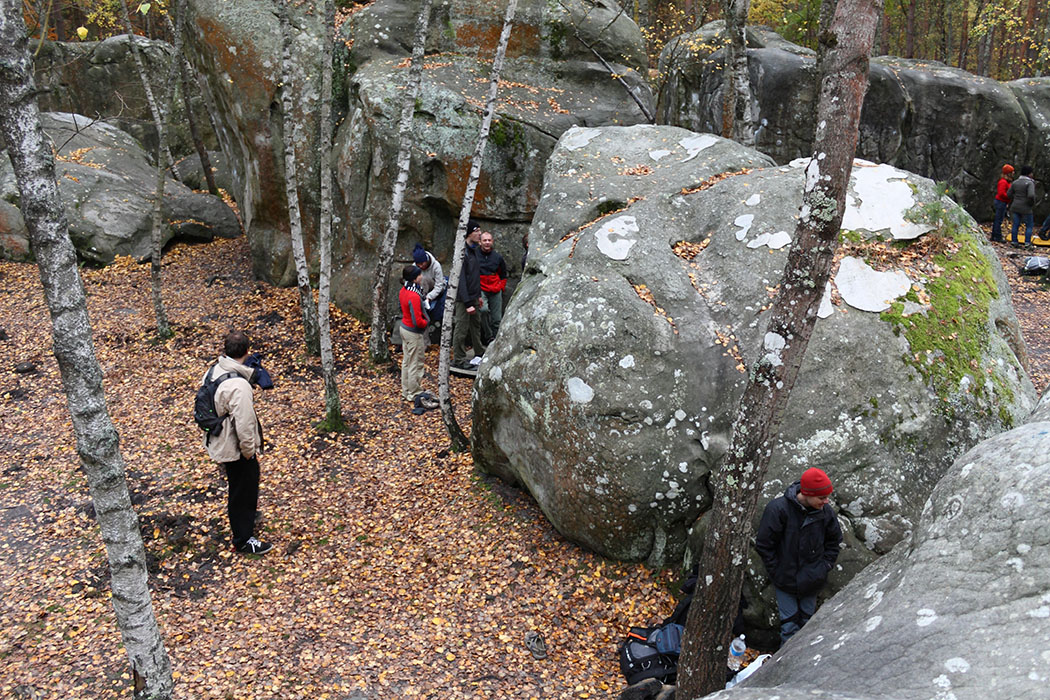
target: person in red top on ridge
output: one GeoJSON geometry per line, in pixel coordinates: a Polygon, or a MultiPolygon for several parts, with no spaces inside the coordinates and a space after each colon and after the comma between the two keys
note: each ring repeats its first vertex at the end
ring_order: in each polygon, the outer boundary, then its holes
{"type": "Polygon", "coordinates": [[[993,201],[994,213],[994,217],[991,238],[992,241],[999,242],[1003,241],[1001,226],[1007,210],[1009,201],[1007,193],[1009,189],[1014,171],[1014,168],[1009,164],[1005,164],[1002,168],[1000,179],[998,180],[995,197],[993,201]]]}
{"type": "Polygon", "coordinates": [[[424,308],[424,295],[419,283],[422,270],[414,265],[407,265],[403,271],[403,285],[399,292],[399,302],[402,314],[400,325],[403,352],[401,372],[402,395],[405,400],[415,403],[415,407],[421,413],[430,406],[421,404],[423,399],[427,399],[427,404],[433,403],[433,397],[422,390],[421,381],[423,373],[426,344],[425,332],[429,322],[429,318],[424,308]]]}

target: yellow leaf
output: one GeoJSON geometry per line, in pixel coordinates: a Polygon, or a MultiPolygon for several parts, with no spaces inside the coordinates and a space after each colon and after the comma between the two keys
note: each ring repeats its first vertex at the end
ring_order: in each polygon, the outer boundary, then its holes
{"type": "Polygon", "coordinates": [[[84,40],[88,37],[88,32],[87,27],[81,26],[76,29],[77,36],[82,40],[84,40]]]}

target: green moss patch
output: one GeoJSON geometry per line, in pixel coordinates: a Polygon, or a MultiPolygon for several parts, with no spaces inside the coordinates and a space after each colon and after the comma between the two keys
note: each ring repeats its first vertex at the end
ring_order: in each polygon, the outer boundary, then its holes
{"type": "MultiPolygon", "coordinates": [[[[927,277],[923,292],[912,290],[879,316],[907,338],[911,351],[907,359],[941,398],[947,400],[959,391],[960,384],[967,375],[971,378],[970,392],[994,407],[1013,399],[1013,391],[995,371],[989,373],[982,363],[990,340],[988,318],[991,302],[999,296],[992,267],[968,226],[942,221],[940,231],[932,237],[940,244],[931,259],[935,273],[927,277]],[[925,313],[904,314],[906,301],[925,305],[925,313]],[[987,396],[986,376],[991,376],[995,396],[987,396]]],[[[1011,422],[1008,412],[995,408],[996,415],[1007,426],[1011,422]]],[[[908,247],[901,251],[907,255],[908,247]]]]}

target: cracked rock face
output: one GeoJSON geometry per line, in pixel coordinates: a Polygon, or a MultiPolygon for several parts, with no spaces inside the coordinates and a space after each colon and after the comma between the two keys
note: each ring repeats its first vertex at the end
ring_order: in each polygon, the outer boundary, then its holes
{"type": "Polygon", "coordinates": [[[818,687],[826,698],[864,697],[873,700],[983,700],[992,694],[1006,698],[1042,698],[1050,678],[1050,517],[1050,423],[1037,421],[984,441],[957,460],[929,497],[913,535],[863,572],[827,603],[781,652],[728,697],[769,697],[770,688],[786,700],[811,696],[808,688],[818,687]]]}
{"type": "MultiPolygon", "coordinates": [[[[480,468],[526,487],[561,533],[609,557],[663,564],[681,558],[690,528],[711,505],[706,480],[726,451],[748,364],[779,346],[764,334],[768,311],[794,232],[807,163],[774,166],[766,157],[728,141],[671,127],[570,129],[553,152],[530,235],[532,246],[523,279],[508,307],[499,335],[484,356],[474,388],[474,456],[480,468]]],[[[848,231],[777,440],[761,502],[778,495],[809,465],[828,471],[849,546],[832,576],[833,588],[906,536],[928,495],[955,458],[981,440],[1023,420],[1034,406],[1034,390],[1022,366],[1025,355],[1002,272],[970,218],[949,200],[939,198],[930,180],[858,160],[850,191],[851,220],[866,227],[848,231]],[[872,201],[885,203],[878,211],[861,211],[872,201]],[[967,319],[957,330],[946,316],[967,319]]],[[[756,593],[766,584],[760,564],[751,577],[756,593]]]]}

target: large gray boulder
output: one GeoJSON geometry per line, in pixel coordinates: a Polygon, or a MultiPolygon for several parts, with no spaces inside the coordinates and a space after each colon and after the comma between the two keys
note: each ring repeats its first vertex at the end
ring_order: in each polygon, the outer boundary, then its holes
{"type": "MultiPolygon", "coordinates": [[[[128,35],[117,35],[101,41],[65,42],[44,42],[34,54],[35,81],[41,90],[38,99],[41,111],[77,113],[97,117],[135,137],[151,153],[156,153],[157,135],[153,119],[131,50],[128,35]]],[[[173,47],[168,43],[139,36],[136,42],[156,99],[162,99],[173,55],[173,47]]],[[[170,147],[176,157],[195,152],[189,131],[184,102],[181,98],[175,101],[171,122],[170,147]]],[[[214,141],[204,107],[193,90],[191,95],[195,117],[205,138],[214,141]]]]}
{"type": "MultiPolygon", "coordinates": [[[[765,157],[719,138],[670,127],[572,129],[562,137],[549,162],[541,202],[532,227],[529,263],[496,339],[485,353],[474,387],[473,457],[481,469],[528,488],[552,523],[566,536],[609,557],[661,564],[681,560],[692,528],[710,507],[708,476],[725,455],[747,367],[763,350],[763,333],[774,288],[781,276],[801,197],[804,163],[772,168],[765,157]]],[[[809,465],[825,468],[836,484],[834,499],[849,543],[832,578],[832,591],[876,556],[906,537],[930,492],[955,458],[974,444],[1022,421],[1034,406],[1035,394],[1024,367],[1025,353],[1004,275],[971,218],[925,179],[884,165],[858,162],[852,178],[842,251],[784,419],[761,498],[774,498],[809,465]]],[[[752,561],[751,594],[758,595],[766,584],[761,566],[752,561]]],[[[762,623],[769,609],[755,608],[752,622],[762,623]]]]}
{"type": "Polygon", "coordinates": [[[1045,698],[1050,677],[1050,443],[1050,422],[1036,421],[985,441],[958,459],[931,494],[911,537],[864,571],[820,610],[780,653],[735,690],[717,694],[716,698],[768,698],[772,689],[785,700],[811,698],[810,689],[818,687],[826,698],[861,697],[873,700],[925,700],[929,699],[982,700],[993,696],[1020,700],[1045,698]]]}
{"type": "MultiPolygon", "coordinates": [[[[68,220],[70,236],[81,258],[93,264],[108,264],[118,254],[142,259],[150,256],[153,206],[157,171],[136,139],[106,123],[69,113],[41,113],[41,124],[56,149],[56,177],[68,220]]],[[[179,236],[198,241],[209,241],[216,237],[235,237],[240,234],[240,224],[235,214],[220,198],[204,193],[196,193],[169,177],[165,185],[163,242],[179,236]]],[[[28,238],[18,207],[19,195],[11,164],[5,153],[0,162],[0,226],[0,255],[17,260],[32,259],[28,238]]]]}
{"type": "MultiPolygon", "coordinates": [[[[559,136],[574,125],[630,124],[646,121],[639,107],[574,35],[577,29],[611,62],[651,112],[653,98],[638,69],[644,64],[644,41],[638,28],[610,2],[556,4],[533,0],[520,3],[472,213],[496,234],[497,244],[516,276],[521,253],[520,238],[527,231],[542,188],[544,165],[559,136]]],[[[428,60],[416,109],[412,165],[396,253],[397,258],[406,260],[415,243],[420,241],[443,262],[449,260],[461,201],[466,186],[488,86],[490,60],[502,23],[503,7],[473,2],[453,2],[438,6],[429,37],[436,56],[428,60]]],[[[346,307],[367,312],[370,308],[377,244],[385,231],[396,168],[402,88],[407,69],[405,37],[411,37],[416,4],[379,1],[354,16],[352,62],[362,64],[351,78],[351,113],[339,132],[335,156],[350,237],[335,278],[336,300],[346,307]]]]}
{"type": "MultiPolygon", "coordinates": [[[[947,184],[953,189],[955,198],[977,219],[990,220],[993,189],[1003,163],[1038,165],[1050,156],[1050,129],[1047,108],[1050,97],[1050,79],[1025,80],[1006,84],[933,61],[878,57],[871,61],[870,84],[862,112],[857,157],[887,163],[947,184]]],[[[812,52],[771,37],[772,31],[754,28],[748,32],[748,55],[757,148],[782,163],[810,155],[817,93],[815,58],[812,52]]],[[[670,42],[661,55],[661,73],[666,78],[661,91],[658,110],[661,122],[701,131],[721,132],[722,53],[715,39],[722,28],[716,24],[670,42]]],[[[1040,208],[1043,217],[1050,209],[1050,202],[1040,208]]]]}

